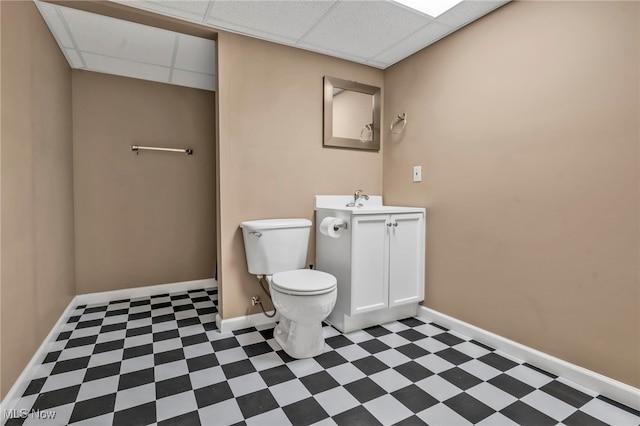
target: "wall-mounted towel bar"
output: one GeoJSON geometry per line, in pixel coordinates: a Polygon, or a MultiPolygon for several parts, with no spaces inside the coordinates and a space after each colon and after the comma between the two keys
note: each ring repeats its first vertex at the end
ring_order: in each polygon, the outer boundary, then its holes
{"type": "Polygon", "coordinates": [[[191,149],[183,149],[171,148],[155,147],[135,145],[131,145],[131,151],[135,151],[137,155],[139,150],[144,150],[159,151],[183,153],[187,155],[193,155],[193,150],[191,149]]]}
{"type": "Polygon", "coordinates": [[[406,113],[403,112],[399,114],[392,121],[390,128],[391,132],[394,134],[398,134],[402,132],[405,128],[407,124],[407,117],[406,113]]]}

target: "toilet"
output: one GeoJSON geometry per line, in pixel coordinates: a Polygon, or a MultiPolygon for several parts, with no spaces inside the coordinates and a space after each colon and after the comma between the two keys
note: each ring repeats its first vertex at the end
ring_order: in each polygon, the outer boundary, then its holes
{"type": "Polygon", "coordinates": [[[241,222],[240,226],[242,231],[249,274],[266,277],[274,306],[280,314],[280,320],[274,330],[274,338],[287,354],[294,358],[308,358],[323,354],[325,344],[322,329],[322,322],[331,312],[335,306],[337,294],[337,281],[333,275],[312,269],[304,269],[305,265],[309,235],[312,222],[306,219],[268,219],[241,222]]]}

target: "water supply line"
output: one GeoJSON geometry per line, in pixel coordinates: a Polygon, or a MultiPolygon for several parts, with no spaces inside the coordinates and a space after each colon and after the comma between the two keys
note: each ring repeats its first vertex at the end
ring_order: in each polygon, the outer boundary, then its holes
{"type": "MultiPolygon", "coordinates": [[[[263,312],[263,314],[269,318],[272,318],[276,315],[277,311],[274,304],[274,309],[272,314],[268,314],[264,307],[262,303],[258,298],[256,301],[255,299],[255,304],[258,304],[261,308],[263,312]]],[[[273,304],[272,297],[271,299],[270,293],[268,290],[268,286],[266,289],[263,283],[264,277],[263,275],[257,275],[257,278],[259,283],[261,287],[273,304]]]]}

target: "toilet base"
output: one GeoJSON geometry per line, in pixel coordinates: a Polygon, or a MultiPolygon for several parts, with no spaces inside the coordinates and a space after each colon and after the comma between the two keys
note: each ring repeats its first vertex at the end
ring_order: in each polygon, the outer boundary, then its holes
{"type": "Polygon", "coordinates": [[[283,317],[279,321],[274,330],[274,338],[287,354],[293,358],[297,359],[314,357],[323,353],[325,345],[321,322],[316,324],[303,324],[295,322],[283,317]]]}

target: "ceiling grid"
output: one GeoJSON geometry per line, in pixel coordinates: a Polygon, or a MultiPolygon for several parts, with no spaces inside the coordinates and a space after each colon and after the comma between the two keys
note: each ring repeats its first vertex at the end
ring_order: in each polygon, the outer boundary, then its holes
{"type": "MultiPolygon", "coordinates": [[[[426,5],[425,1],[407,0],[152,0],[111,0],[121,4],[227,31],[328,55],[378,68],[385,69],[505,4],[510,0],[428,0],[432,2],[451,2],[432,15],[411,8],[426,5]]],[[[216,90],[215,41],[155,28],[40,1],[34,0],[71,66],[75,68],[109,73],[210,90],[216,90]]]]}

